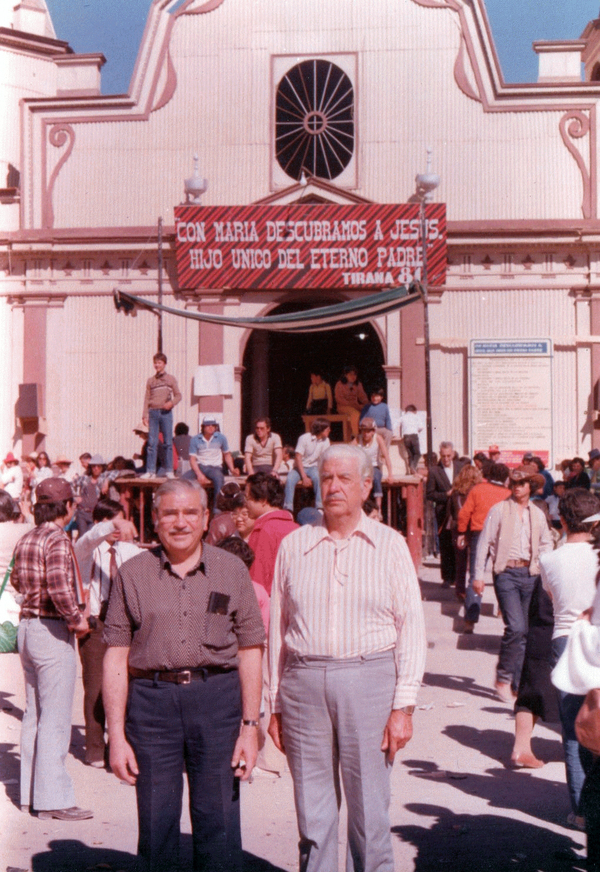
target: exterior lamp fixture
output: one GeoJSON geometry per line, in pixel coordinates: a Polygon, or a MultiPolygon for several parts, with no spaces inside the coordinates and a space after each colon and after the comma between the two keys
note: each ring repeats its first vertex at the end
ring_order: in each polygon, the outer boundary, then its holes
{"type": "Polygon", "coordinates": [[[420,289],[424,305],[424,334],[425,356],[426,408],[427,460],[427,467],[431,469],[433,448],[432,431],[431,369],[430,362],[430,341],[429,324],[428,293],[427,254],[427,225],[425,213],[426,204],[432,201],[433,191],[440,185],[440,176],[431,172],[432,149],[427,147],[427,168],[425,173],[416,175],[416,198],[420,204],[420,230],[422,249],[422,271],[420,289]]]}
{"type": "Polygon", "coordinates": [[[196,153],[193,157],[194,167],[193,176],[189,177],[184,180],[184,189],[187,204],[200,204],[202,195],[206,192],[208,185],[207,179],[199,177],[198,164],[199,159],[196,153]]]}

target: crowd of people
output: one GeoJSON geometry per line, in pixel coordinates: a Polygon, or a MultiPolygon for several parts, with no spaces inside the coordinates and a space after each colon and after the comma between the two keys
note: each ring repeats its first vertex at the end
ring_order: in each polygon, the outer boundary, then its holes
{"type": "MultiPolygon", "coordinates": [[[[391,478],[391,417],[379,388],[366,397],[354,367],[348,367],[333,393],[319,372],[313,373],[306,409],[315,417],[294,448],[284,445],[266,417],[259,418],[236,459],[214,416],[205,416],[198,436],[179,424],[172,435],[172,411],[180,395],[162,354],[155,357],[155,375],[148,381],[142,422],[136,430],[146,443],[136,458],[81,454],[78,469],[68,457],[33,454],[19,461],[12,453],[4,458],[0,496],[0,569],[11,581],[0,601],[1,616],[18,624],[18,649],[25,679],[26,703],[21,736],[20,804],[24,812],[67,821],[90,819],[94,810],[78,807],[66,766],[79,654],[84,692],[85,762],[94,768],[110,768],[123,782],[135,784],[138,804],[140,869],[155,872],[177,865],[182,768],[189,779],[195,869],[238,870],[241,862],[238,780],[247,780],[253,771],[292,774],[300,837],[300,868],[309,872],[337,869],[339,793],[342,785],[348,805],[348,869],[393,870],[388,814],[390,763],[412,736],[412,717],[426,659],[424,622],[417,576],[403,536],[381,522],[382,466],[391,478]],[[127,519],[115,480],[138,474],[153,485],[153,545],[141,548],[136,525],[127,519]],[[353,444],[330,444],[332,398],[352,419],[353,444]],[[313,494],[314,507],[294,501],[299,483],[313,494]]],[[[545,765],[532,751],[531,739],[537,720],[561,722],[571,812],[568,825],[587,831],[590,869],[600,870],[600,766],[577,740],[575,721],[589,687],[560,672],[582,614],[600,642],[600,601],[596,585],[600,544],[600,450],[589,452],[589,470],[580,457],[561,465],[561,480],[553,480],[541,458],[529,453],[509,469],[496,445],[470,459],[458,457],[450,441],[440,444],[439,459],[423,472],[417,440],[423,423],[410,405],[403,414],[403,437],[412,470],[426,474],[425,501],[434,508],[442,583],[464,604],[464,633],[475,632],[489,571],[504,624],[494,686],[499,700],[515,709],[515,742],[508,766],[532,770],[545,765]]]]}
{"type": "Polygon", "coordinates": [[[443,587],[454,587],[458,599],[464,603],[463,633],[473,633],[479,618],[486,573],[491,570],[495,595],[504,625],[496,671],[495,691],[500,701],[515,707],[515,740],[509,764],[515,768],[536,769],[545,765],[531,749],[531,737],[537,719],[561,724],[568,791],[571,807],[567,823],[588,833],[588,868],[600,869],[600,824],[598,810],[600,775],[593,754],[577,740],[576,721],[588,691],[594,690],[595,668],[600,664],[578,651],[577,662],[583,676],[575,686],[564,659],[574,656],[569,647],[572,631],[579,634],[581,623],[590,623],[592,650],[600,651],[600,599],[598,591],[600,539],[600,450],[589,451],[589,468],[579,456],[560,465],[561,479],[553,480],[540,457],[526,452],[519,463],[511,468],[501,462],[501,451],[494,444],[488,453],[477,452],[473,461],[458,457],[451,442],[441,442],[438,461],[428,472],[426,495],[435,512],[443,587]]]}

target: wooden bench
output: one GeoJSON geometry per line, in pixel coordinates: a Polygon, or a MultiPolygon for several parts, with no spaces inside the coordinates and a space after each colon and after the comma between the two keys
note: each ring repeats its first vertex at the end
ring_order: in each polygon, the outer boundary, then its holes
{"type": "Polygon", "coordinates": [[[349,442],[352,440],[353,436],[351,429],[350,420],[347,415],[332,414],[312,415],[306,414],[302,416],[306,432],[310,432],[312,424],[317,418],[323,418],[332,423],[342,423],[343,437],[344,442],[349,442]]]}

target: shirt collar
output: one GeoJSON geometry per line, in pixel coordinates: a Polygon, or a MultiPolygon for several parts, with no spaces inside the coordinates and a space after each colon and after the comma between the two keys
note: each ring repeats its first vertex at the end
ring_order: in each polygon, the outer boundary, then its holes
{"type": "MultiPolygon", "coordinates": [[[[376,544],[373,535],[373,529],[372,525],[380,523],[370,519],[361,511],[360,517],[357,525],[348,538],[348,540],[357,537],[363,539],[374,548],[376,544]]],[[[320,524],[313,527],[317,532],[314,539],[304,553],[308,553],[320,544],[325,540],[336,542],[330,535],[325,522],[324,517],[320,524]]]]}
{"type": "MultiPolygon", "coordinates": [[[[171,574],[178,578],[182,579],[180,576],[173,572],[170,560],[167,555],[162,545],[159,549],[159,557],[161,569],[166,570],[171,574]]],[[[194,574],[199,571],[206,576],[206,570],[205,566],[206,556],[204,547],[203,546],[198,562],[186,573],[186,577],[194,574]]]]}

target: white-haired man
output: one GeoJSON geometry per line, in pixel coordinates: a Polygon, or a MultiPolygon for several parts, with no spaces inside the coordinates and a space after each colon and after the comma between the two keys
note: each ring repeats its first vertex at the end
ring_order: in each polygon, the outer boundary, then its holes
{"type": "Polygon", "coordinates": [[[394,869],[389,818],[389,772],[394,756],[412,737],[412,716],[425,663],[425,638],[423,614],[417,578],[406,543],[398,532],[366,517],[361,508],[372,486],[372,469],[365,452],[358,446],[334,445],[321,456],[320,471],[324,516],[320,526],[304,526],[288,535],[281,544],[276,565],[271,604],[270,663],[272,716],[269,730],[277,746],[285,749],[293,778],[300,839],[300,872],[330,872],[338,867],[338,799],[340,792],[340,770],[348,808],[347,870],[390,872],[394,869]]]}

